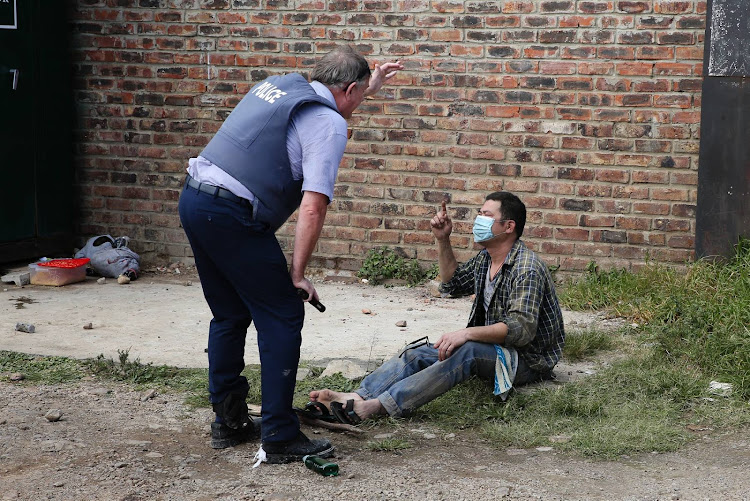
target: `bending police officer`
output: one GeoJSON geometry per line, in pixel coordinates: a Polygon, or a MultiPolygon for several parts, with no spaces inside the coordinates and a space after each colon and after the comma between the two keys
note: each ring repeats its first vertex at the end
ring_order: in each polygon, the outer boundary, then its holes
{"type": "Polygon", "coordinates": [[[309,440],[302,432],[292,407],[305,307],[296,289],[306,290],[309,299],[319,299],[316,290],[304,273],[319,237],[347,141],[347,120],[367,95],[375,94],[386,80],[403,68],[399,62],[376,65],[372,73],[366,60],[348,45],[336,49],[322,57],[313,68],[311,84],[300,74],[276,75],[254,86],[232,112],[199,156],[189,160],[187,181],[179,203],[180,218],[193,251],[204,294],[213,315],[208,342],[210,400],[216,413],[211,442],[213,448],[225,448],[260,437],[267,462],[276,463],[294,461],[309,453],[329,457],[334,449],[327,439],[309,440]],[[249,418],[246,402],[249,386],[243,372],[246,331],[253,320],[257,331],[261,365],[262,423],[249,418]],[[274,233],[299,207],[292,259],[289,267],[274,233]]]}

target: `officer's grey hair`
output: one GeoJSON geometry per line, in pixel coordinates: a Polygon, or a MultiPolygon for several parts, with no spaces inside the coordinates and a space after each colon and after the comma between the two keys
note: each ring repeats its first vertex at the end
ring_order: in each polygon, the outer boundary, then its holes
{"type": "Polygon", "coordinates": [[[354,82],[361,83],[367,80],[371,73],[369,66],[365,58],[361,55],[353,48],[348,46],[341,46],[326,54],[316,63],[311,76],[312,80],[315,80],[328,86],[345,87],[354,82]]]}

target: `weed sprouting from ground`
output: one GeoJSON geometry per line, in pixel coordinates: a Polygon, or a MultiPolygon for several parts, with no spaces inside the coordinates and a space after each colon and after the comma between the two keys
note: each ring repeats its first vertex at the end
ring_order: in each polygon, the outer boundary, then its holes
{"type": "Polygon", "coordinates": [[[437,276],[437,267],[433,266],[427,270],[424,270],[416,259],[409,259],[399,254],[394,250],[384,246],[370,250],[365,258],[362,266],[357,274],[358,277],[368,279],[370,283],[374,285],[382,283],[384,280],[393,279],[405,280],[408,285],[414,286],[437,276]]]}

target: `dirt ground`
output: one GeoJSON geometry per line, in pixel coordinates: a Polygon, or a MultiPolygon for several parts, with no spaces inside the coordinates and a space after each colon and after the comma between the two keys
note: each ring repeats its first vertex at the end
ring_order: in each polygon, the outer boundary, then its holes
{"type": "MultiPolygon", "coordinates": [[[[431,499],[462,500],[526,499],[719,500],[750,499],[750,438],[744,433],[723,436],[711,431],[677,453],[640,455],[613,461],[596,461],[556,452],[553,447],[527,450],[499,448],[462,429],[449,433],[429,428],[429,422],[417,430],[404,423],[398,429],[381,421],[358,436],[304,427],[308,436],[326,436],[336,445],[340,476],[320,477],[300,464],[251,466],[259,444],[248,444],[217,452],[208,447],[211,411],[186,409],[180,395],[161,395],[148,399],[124,386],[84,380],[75,385],[39,386],[10,382],[6,374],[0,380],[0,499],[109,500],[224,500],[431,499]],[[407,440],[412,447],[398,452],[369,451],[367,441],[383,438],[390,433],[407,440]],[[50,422],[43,415],[53,408],[63,412],[60,421],[50,422]]],[[[203,302],[197,280],[188,270],[151,273],[124,287],[113,282],[98,284],[95,279],[59,288],[2,284],[0,299],[0,349],[83,358],[97,355],[116,356],[116,349],[127,349],[142,361],[183,366],[205,366],[205,332],[211,316],[203,302]],[[15,322],[35,323],[35,334],[14,331],[15,322]],[[90,321],[94,329],[82,329],[90,321]]],[[[410,340],[460,327],[468,313],[469,301],[435,297],[428,288],[388,288],[320,281],[318,290],[329,311],[321,314],[308,306],[302,358],[323,364],[334,358],[346,358],[364,366],[393,353],[410,340]],[[394,325],[405,319],[406,328],[394,325]]],[[[568,330],[605,321],[600,316],[565,313],[568,330]]],[[[561,365],[557,374],[574,379],[584,368],[561,365]]],[[[258,350],[249,341],[245,359],[251,363],[258,350]]]]}

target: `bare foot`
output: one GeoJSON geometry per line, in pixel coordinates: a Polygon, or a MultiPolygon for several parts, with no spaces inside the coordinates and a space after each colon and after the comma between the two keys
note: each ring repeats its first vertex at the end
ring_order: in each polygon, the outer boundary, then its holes
{"type": "Polygon", "coordinates": [[[338,402],[345,405],[349,399],[354,401],[353,411],[362,419],[367,419],[377,414],[385,413],[385,410],[377,399],[365,400],[357,393],[346,393],[333,391],[329,389],[311,391],[309,395],[311,401],[320,402],[330,409],[332,402],[338,402]]]}
{"type": "Polygon", "coordinates": [[[335,401],[344,404],[349,400],[364,401],[364,399],[358,394],[353,392],[349,393],[338,392],[327,389],[320,390],[311,391],[309,395],[311,401],[316,401],[322,403],[330,408],[330,404],[335,401]]]}

